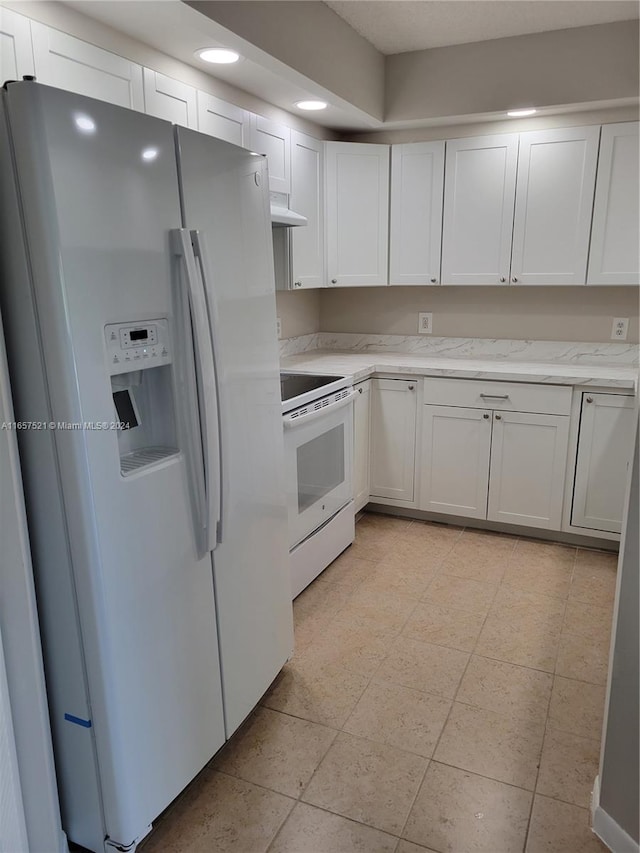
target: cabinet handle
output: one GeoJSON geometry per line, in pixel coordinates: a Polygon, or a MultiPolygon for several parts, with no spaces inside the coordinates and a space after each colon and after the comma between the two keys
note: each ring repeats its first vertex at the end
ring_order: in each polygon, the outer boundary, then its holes
{"type": "Polygon", "coordinates": [[[589,396],[586,398],[586,402],[588,403],[592,403],[593,401],[593,397],[589,396]]]}
{"type": "Polygon", "coordinates": [[[361,394],[363,393],[363,389],[362,388],[358,388],[358,393],[361,394]]]}
{"type": "Polygon", "coordinates": [[[409,391],[413,391],[415,386],[413,385],[409,385],[408,388],[409,391]]]}
{"type": "Polygon", "coordinates": [[[485,419],[489,419],[489,414],[485,413],[484,415],[483,413],[483,418],[485,419]]]}
{"type": "Polygon", "coordinates": [[[504,395],[491,394],[481,393],[480,396],[482,398],[495,399],[506,400],[510,399],[508,394],[504,395]]]}
{"type": "Polygon", "coordinates": [[[436,277],[433,277],[429,279],[431,283],[435,283],[437,282],[437,278],[436,277]]]}
{"type": "Polygon", "coordinates": [[[513,283],[517,283],[518,282],[518,278],[514,276],[513,276],[511,280],[512,280],[513,283]]]}
{"type": "Polygon", "coordinates": [[[503,417],[499,414],[496,414],[495,417],[496,420],[501,420],[502,418],[503,417]]]}
{"type": "Polygon", "coordinates": [[[333,284],[337,284],[337,279],[333,278],[331,280],[332,285],[333,284]]]}
{"type": "Polygon", "coordinates": [[[502,283],[504,283],[506,282],[506,278],[503,276],[498,280],[502,283]]]}
{"type": "Polygon", "coordinates": [[[300,287],[302,286],[302,282],[301,281],[298,281],[294,282],[294,284],[295,287],[300,287]]]}

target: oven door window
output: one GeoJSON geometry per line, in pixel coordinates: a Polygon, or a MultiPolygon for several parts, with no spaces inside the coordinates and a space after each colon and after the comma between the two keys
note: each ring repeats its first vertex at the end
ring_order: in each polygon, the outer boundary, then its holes
{"type": "Polygon", "coordinates": [[[303,444],[297,448],[297,481],[298,493],[297,497],[299,514],[311,507],[345,481],[345,423],[340,424],[303,444]]]}

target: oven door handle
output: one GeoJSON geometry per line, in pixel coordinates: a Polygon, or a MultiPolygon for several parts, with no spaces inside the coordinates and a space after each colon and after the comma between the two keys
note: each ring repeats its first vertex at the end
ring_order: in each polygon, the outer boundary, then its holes
{"type": "Polygon", "coordinates": [[[300,425],[307,424],[316,419],[346,406],[351,403],[352,399],[356,396],[357,392],[353,389],[348,395],[336,402],[311,412],[309,414],[292,417],[290,413],[283,416],[284,429],[290,429],[300,425]]]}

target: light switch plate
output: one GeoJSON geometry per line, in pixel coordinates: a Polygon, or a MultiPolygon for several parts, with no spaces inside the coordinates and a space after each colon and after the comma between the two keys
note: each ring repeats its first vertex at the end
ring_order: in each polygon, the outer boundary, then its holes
{"type": "Polygon", "coordinates": [[[419,313],[418,332],[420,334],[432,334],[432,325],[433,317],[432,313],[419,313]]]}

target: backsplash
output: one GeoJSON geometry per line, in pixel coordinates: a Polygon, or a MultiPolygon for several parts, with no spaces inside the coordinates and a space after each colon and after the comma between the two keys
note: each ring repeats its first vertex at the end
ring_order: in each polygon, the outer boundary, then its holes
{"type": "Polygon", "coordinates": [[[315,350],[346,351],[351,352],[404,353],[451,358],[474,358],[547,363],[602,364],[622,366],[637,366],[640,349],[639,345],[618,342],[602,343],[469,338],[379,335],[319,332],[280,340],[280,356],[285,357],[315,350]]]}

